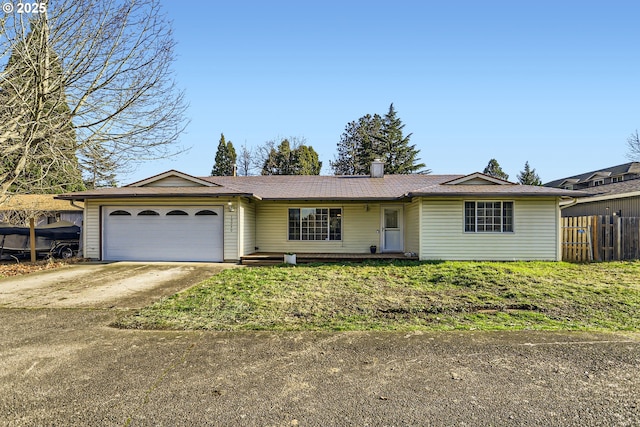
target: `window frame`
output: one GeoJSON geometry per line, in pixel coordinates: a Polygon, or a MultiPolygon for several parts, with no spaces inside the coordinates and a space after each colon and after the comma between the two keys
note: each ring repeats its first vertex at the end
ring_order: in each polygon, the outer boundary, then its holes
{"type": "Polygon", "coordinates": [[[286,241],[291,242],[343,242],[343,213],[344,211],[342,207],[319,206],[308,206],[300,207],[287,207],[287,214],[286,221],[287,227],[286,241]],[[312,224],[308,222],[304,224],[303,210],[315,210],[317,215],[326,215],[326,226],[319,229],[316,225],[318,220],[314,220],[316,224],[312,224]],[[292,234],[292,213],[293,209],[298,211],[297,219],[298,223],[296,233],[292,234]],[[304,239],[305,226],[307,233],[312,232],[314,237],[318,236],[319,232],[321,237],[323,232],[327,237],[323,239],[304,239]],[[339,218],[339,229],[332,231],[332,218],[339,218]],[[326,214],[318,213],[317,210],[326,210],[326,214]],[[332,217],[332,211],[338,211],[336,215],[332,217]],[[340,238],[335,238],[337,234],[340,238]]]}
{"type": "MultiPolygon", "coordinates": [[[[463,203],[463,233],[468,234],[511,234],[515,233],[515,201],[511,200],[465,200],[463,203]],[[499,203],[500,221],[500,230],[479,230],[478,212],[479,210],[478,203],[489,204],[499,203]],[[471,225],[468,219],[468,203],[473,203],[474,208],[473,211],[473,230],[469,230],[467,226],[471,225]],[[510,205],[510,215],[507,215],[506,209],[509,209],[504,205],[508,203],[510,205]],[[510,223],[504,220],[509,217],[510,223]]],[[[486,228],[487,224],[487,218],[492,218],[493,227],[496,225],[495,221],[496,215],[483,215],[484,220],[482,225],[486,228]]],[[[487,209],[497,210],[495,206],[491,207],[484,206],[480,209],[488,210],[487,209]]]]}

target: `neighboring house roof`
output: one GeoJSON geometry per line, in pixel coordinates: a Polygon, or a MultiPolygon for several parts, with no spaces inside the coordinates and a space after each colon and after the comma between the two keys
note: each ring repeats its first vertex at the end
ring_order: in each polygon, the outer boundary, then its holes
{"type": "Polygon", "coordinates": [[[555,180],[544,184],[547,187],[560,187],[567,183],[573,184],[586,182],[597,177],[612,177],[627,174],[636,174],[640,173],[640,162],[630,162],[623,164],[614,166],[584,173],[576,175],[555,180]]]}
{"type": "Polygon", "coordinates": [[[596,201],[629,197],[640,196],[640,178],[633,179],[601,186],[586,188],[580,191],[586,194],[585,197],[579,197],[579,203],[583,203],[596,201]]]}
{"type": "Polygon", "coordinates": [[[73,206],[67,201],[54,198],[54,195],[37,195],[33,194],[27,195],[19,195],[10,195],[5,202],[0,203],[0,211],[43,211],[58,212],[73,211],[82,212],[83,208],[82,206],[73,206]]]}
{"type": "Polygon", "coordinates": [[[380,179],[366,176],[235,176],[194,177],[177,171],[169,171],[122,188],[109,188],[59,195],[59,199],[80,200],[102,198],[126,198],[224,196],[241,196],[267,200],[393,200],[417,196],[530,196],[577,197],[584,194],[576,191],[533,186],[519,185],[477,173],[469,175],[430,175],[426,174],[386,175],[380,179]],[[175,177],[184,179],[184,186],[154,186],[164,180],[175,177]],[[202,182],[200,186],[191,186],[198,181],[202,182]],[[214,184],[208,187],[206,183],[214,184]]]}

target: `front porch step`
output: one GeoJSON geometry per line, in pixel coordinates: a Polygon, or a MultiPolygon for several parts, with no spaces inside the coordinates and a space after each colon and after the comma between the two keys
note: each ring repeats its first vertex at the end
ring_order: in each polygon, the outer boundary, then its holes
{"type": "MultiPolygon", "coordinates": [[[[297,253],[296,260],[297,264],[331,262],[363,262],[369,260],[410,260],[414,261],[418,260],[418,256],[407,256],[402,253],[369,254],[365,253],[357,254],[358,253],[342,254],[318,253],[297,253]]],[[[284,253],[256,253],[240,257],[240,264],[245,265],[276,265],[284,262],[284,253]]]]}

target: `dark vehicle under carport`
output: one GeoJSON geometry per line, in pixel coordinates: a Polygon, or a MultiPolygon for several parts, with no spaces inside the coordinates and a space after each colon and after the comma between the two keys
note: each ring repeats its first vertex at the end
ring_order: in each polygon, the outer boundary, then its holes
{"type": "MultiPolygon", "coordinates": [[[[81,227],[69,223],[63,222],[56,223],[38,227],[35,228],[35,244],[36,252],[39,257],[52,257],[66,259],[77,255],[79,247],[81,227]]],[[[0,224],[0,259],[12,257],[23,257],[29,255],[31,250],[30,237],[30,228],[15,226],[7,224],[0,224]]]]}

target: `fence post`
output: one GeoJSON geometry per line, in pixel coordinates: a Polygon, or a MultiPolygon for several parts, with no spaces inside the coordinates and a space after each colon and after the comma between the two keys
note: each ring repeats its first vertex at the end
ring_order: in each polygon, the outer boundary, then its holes
{"type": "Polygon", "coordinates": [[[30,242],[30,255],[31,263],[35,263],[36,261],[36,247],[35,226],[35,221],[34,217],[31,217],[29,221],[30,227],[30,234],[29,238],[30,242]]]}
{"type": "Polygon", "coordinates": [[[602,261],[602,258],[600,250],[599,227],[599,216],[591,216],[590,221],[592,228],[592,240],[594,260],[598,261],[602,261]]]}
{"type": "Polygon", "coordinates": [[[614,218],[614,227],[616,228],[615,233],[614,235],[617,241],[615,244],[616,252],[616,260],[622,260],[622,238],[621,227],[622,223],[621,221],[622,217],[617,216],[615,217],[614,218]]]}

